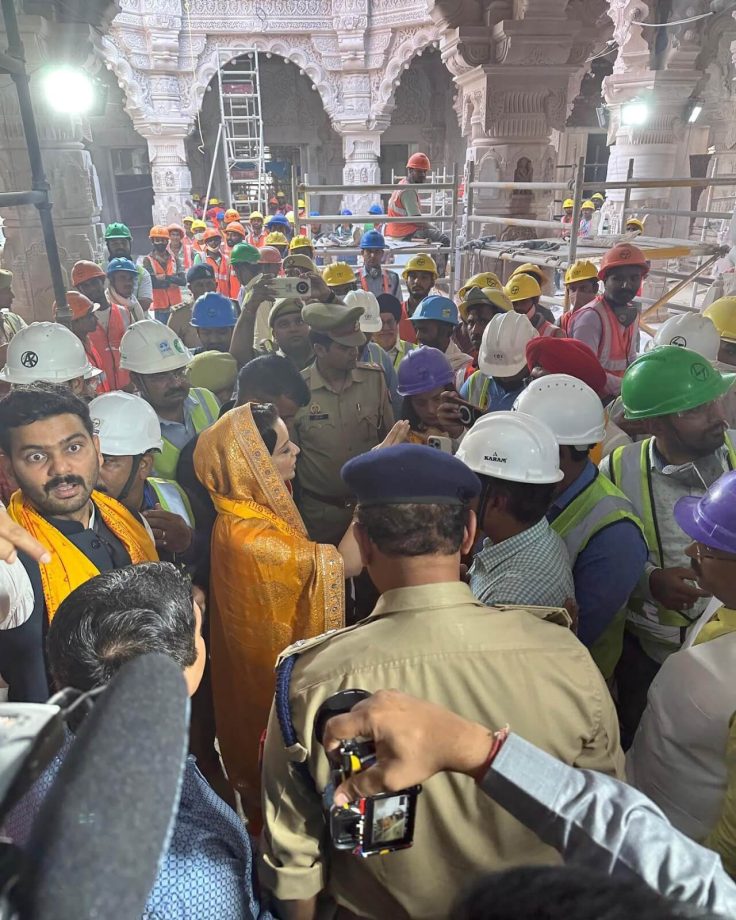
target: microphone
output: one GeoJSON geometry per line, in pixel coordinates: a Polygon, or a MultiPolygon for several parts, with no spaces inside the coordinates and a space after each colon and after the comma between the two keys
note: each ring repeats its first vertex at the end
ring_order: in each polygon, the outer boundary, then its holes
{"type": "Polygon", "coordinates": [[[181,670],[167,655],[148,654],[127,662],[111,680],[82,725],[35,820],[27,850],[28,857],[13,899],[25,920],[75,920],[140,920],[170,839],[178,806],[188,741],[189,698],[181,670]]]}

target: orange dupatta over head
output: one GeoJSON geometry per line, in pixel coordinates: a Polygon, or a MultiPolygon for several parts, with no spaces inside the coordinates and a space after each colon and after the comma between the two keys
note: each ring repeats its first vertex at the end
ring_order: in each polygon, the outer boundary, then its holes
{"type": "Polygon", "coordinates": [[[304,523],[254,423],[249,404],[232,410],[201,434],[193,457],[197,476],[209,491],[218,513],[212,536],[210,591],[212,680],[218,738],[229,779],[246,799],[246,814],[256,813],[260,799],[258,755],[260,737],[267,724],[275,684],[274,669],[277,656],[287,645],[344,625],[344,566],[335,546],[310,542],[304,523]]]}

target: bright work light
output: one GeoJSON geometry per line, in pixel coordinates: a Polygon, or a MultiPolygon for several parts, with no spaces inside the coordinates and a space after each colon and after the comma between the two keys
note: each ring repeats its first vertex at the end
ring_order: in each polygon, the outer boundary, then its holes
{"type": "Polygon", "coordinates": [[[47,67],[41,77],[43,92],[50,107],[57,113],[72,114],[84,114],[92,108],[95,100],[95,90],[92,82],[85,72],[81,69],[69,66],[47,67]]]}

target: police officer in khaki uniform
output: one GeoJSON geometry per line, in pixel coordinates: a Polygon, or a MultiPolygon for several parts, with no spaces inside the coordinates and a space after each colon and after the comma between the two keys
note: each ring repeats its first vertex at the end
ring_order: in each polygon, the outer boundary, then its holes
{"type": "Polygon", "coordinates": [[[315,353],[315,362],[301,372],[311,391],[310,403],[298,412],[293,425],[294,439],[301,449],[297,467],[299,507],[311,539],[321,543],[338,543],[349,525],[354,505],[353,495],[340,477],[340,469],[350,459],[370,450],[382,441],[395,421],[382,368],[358,363],[358,355],[366,340],[358,325],[364,308],[357,306],[351,308],[339,303],[310,303],[302,309],[302,317],[310,328],[309,336],[315,353]]]}
{"type": "Polygon", "coordinates": [[[475,517],[468,504],[481,490],[477,477],[456,458],[421,445],[398,445],[356,457],[342,470],[346,488],[358,497],[355,532],[364,564],[382,596],[369,618],[354,626],[293,646],[282,653],[276,703],[269,722],[262,769],[265,833],[260,868],[262,881],[285,906],[282,917],[311,917],[318,893],[326,890],[341,908],[337,916],[399,920],[439,920],[449,917],[458,894],[480,874],[516,865],[559,862],[556,852],[480,792],[469,778],[446,774],[430,778],[419,798],[413,848],[365,860],[332,847],[325,829],[322,793],[329,780],[329,762],[314,733],[315,716],[323,702],[337,692],[351,687],[371,692],[393,687],[445,706],[476,723],[501,728],[508,724],[514,732],[566,763],[622,778],[623,762],[615,710],[604,681],[589,654],[568,628],[543,619],[551,609],[483,607],[459,579],[461,553],[468,553],[475,539],[475,517]]]}

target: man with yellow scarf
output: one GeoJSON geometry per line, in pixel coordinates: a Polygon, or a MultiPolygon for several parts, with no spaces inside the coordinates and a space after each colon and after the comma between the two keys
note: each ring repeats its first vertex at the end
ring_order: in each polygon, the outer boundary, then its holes
{"type": "Polygon", "coordinates": [[[44,656],[44,635],[60,604],[72,590],[101,572],[158,558],[152,538],[144,523],[117,501],[96,490],[100,464],[99,445],[86,404],[68,390],[47,384],[18,387],[0,401],[0,463],[6,476],[18,485],[8,508],[9,516],[49,551],[50,560],[41,564],[19,548],[17,563],[0,562],[0,673],[9,687],[10,701],[44,702],[50,694],[44,656]]]}

